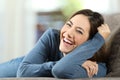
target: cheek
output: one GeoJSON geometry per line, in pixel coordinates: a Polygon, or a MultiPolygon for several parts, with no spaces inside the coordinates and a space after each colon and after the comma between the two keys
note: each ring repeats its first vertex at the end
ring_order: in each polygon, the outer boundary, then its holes
{"type": "Polygon", "coordinates": [[[60,30],[60,37],[62,37],[63,33],[66,31],[64,27],[60,30]]]}
{"type": "Polygon", "coordinates": [[[75,38],[77,39],[75,40],[77,45],[79,46],[80,45],[87,41],[88,38],[84,37],[77,37],[79,38],[75,38]]]}
{"type": "Polygon", "coordinates": [[[65,32],[67,31],[67,27],[64,25],[60,31],[60,35],[61,35],[65,32]]]}

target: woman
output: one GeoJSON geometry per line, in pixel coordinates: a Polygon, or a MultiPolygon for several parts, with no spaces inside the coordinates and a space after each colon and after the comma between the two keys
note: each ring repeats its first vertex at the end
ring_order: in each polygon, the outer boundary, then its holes
{"type": "Polygon", "coordinates": [[[35,46],[25,57],[20,58],[13,60],[10,62],[4,63],[0,65],[0,76],[3,77],[7,76],[11,76],[11,74],[9,74],[10,70],[15,70],[13,71],[12,72],[12,76],[15,76],[16,73],[17,77],[46,77],[65,78],[73,78],[92,77],[102,77],[106,75],[106,66],[103,59],[102,60],[101,56],[97,56],[100,54],[104,55],[104,53],[100,53],[98,52],[103,52],[103,49],[101,48],[104,44],[106,38],[109,36],[110,32],[108,25],[104,24],[104,20],[102,16],[99,13],[95,12],[92,11],[88,9],[83,9],[85,10],[81,10],[72,15],[71,17],[65,24],[60,31],[53,29],[49,29],[44,33],[35,46]],[[6,66],[8,66],[8,68],[3,68],[6,66]]]}

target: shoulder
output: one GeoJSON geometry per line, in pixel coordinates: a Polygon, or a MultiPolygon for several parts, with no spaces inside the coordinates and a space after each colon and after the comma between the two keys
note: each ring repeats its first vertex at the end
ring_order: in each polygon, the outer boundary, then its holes
{"type": "Polygon", "coordinates": [[[56,53],[54,52],[59,51],[58,48],[59,50],[60,38],[60,30],[55,29],[51,28],[49,28],[46,30],[47,36],[46,40],[45,38],[44,41],[48,43],[50,48],[52,52],[50,53],[56,53]],[[55,48],[57,49],[54,49],[55,48]]]}
{"type": "Polygon", "coordinates": [[[52,34],[59,34],[60,32],[61,31],[56,29],[50,28],[49,27],[46,31],[47,33],[52,34]]]}
{"type": "Polygon", "coordinates": [[[55,29],[51,28],[48,28],[44,33],[41,38],[42,40],[46,41],[46,40],[50,41],[51,44],[51,40],[52,42],[55,41],[59,42],[60,36],[60,30],[55,29]]]}
{"type": "Polygon", "coordinates": [[[60,35],[60,30],[55,29],[51,28],[48,28],[45,32],[45,34],[49,35],[51,37],[59,37],[60,35]]]}

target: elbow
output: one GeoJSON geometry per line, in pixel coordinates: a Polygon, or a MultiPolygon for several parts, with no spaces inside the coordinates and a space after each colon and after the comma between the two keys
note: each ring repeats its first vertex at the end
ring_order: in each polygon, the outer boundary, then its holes
{"type": "Polygon", "coordinates": [[[85,69],[83,67],[76,65],[61,65],[63,66],[56,64],[52,69],[52,75],[56,78],[66,79],[70,79],[83,78],[88,78],[88,76],[85,69]]]}
{"type": "Polygon", "coordinates": [[[31,77],[28,75],[30,73],[26,72],[27,66],[26,64],[20,64],[20,65],[17,71],[17,77],[29,77],[27,76],[31,77]]]}
{"type": "Polygon", "coordinates": [[[70,70],[63,67],[59,67],[55,66],[52,68],[52,75],[56,78],[66,79],[70,79],[74,78],[74,76],[72,72],[70,70]]]}

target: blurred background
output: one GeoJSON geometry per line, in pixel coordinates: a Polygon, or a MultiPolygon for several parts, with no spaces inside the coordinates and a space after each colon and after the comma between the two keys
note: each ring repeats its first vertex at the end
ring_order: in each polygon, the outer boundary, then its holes
{"type": "Polygon", "coordinates": [[[16,57],[22,56],[28,53],[47,28],[52,27],[58,29],[60,29],[63,25],[66,19],[72,14],[76,11],[81,9],[85,9],[85,8],[94,10],[95,11],[99,12],[106,15],[109,14],[120,13],[120,0],[0,0],[0,62],[3,62],[16,57]]]}

